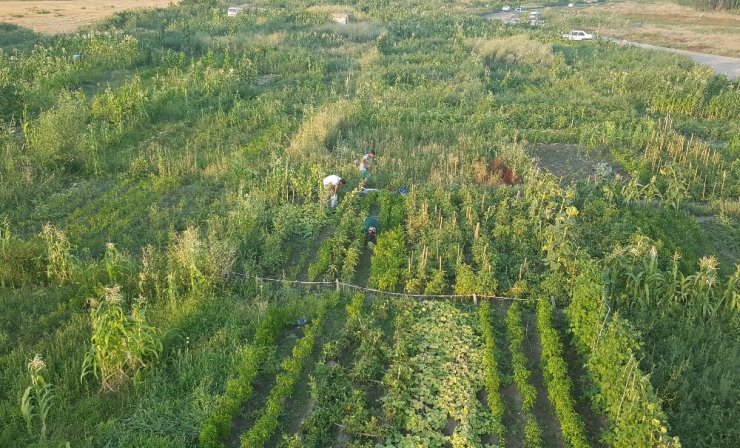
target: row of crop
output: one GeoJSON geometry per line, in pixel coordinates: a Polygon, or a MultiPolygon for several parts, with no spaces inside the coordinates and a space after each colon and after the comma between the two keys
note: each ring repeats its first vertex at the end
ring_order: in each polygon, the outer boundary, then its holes
{"type": "Polygon", "coordinates": [[[668,434],[666,416],[646,374],[640,370],[636,356],[639,346],[637,335],[628,322],[616,313],[612,313],[605,299],[605,289],[601,269],[591,262],[584,262],[580,267],[580,273],[576,278],[571,303],[566,310],[575,347],[586,360],[585,367],[596,389],[592,399],[596,408],[606,416],[610,423],[610,429],[603,439],[611,446],[669,447],[673,448],[680,447],[679,439],[668,434]]]}
{"type": "Polygon", "coordinates": [[[282,372],[275,377],[275,384],[268,397],[260,416],[248,432],[242,434],[240,439],[242,448],[254,448],[264,446],[271,438],[278,425],[278,420],[282,412],[286,400],[291,394],[305,364],[312,352],[316,339],[321,332],[327,309],[335,305],[338,300],[338,296],[330,296],[319,308],[313,322],[305,328],[304,336],[298,340],[292,350],[292,356],[281,363],[282,372]]]}
{"type": "Polygon", "coordinates": [[[253,344],[245,346],[241,352],[241,358],[235,375],[227,381],[225,392],[221,397],[219,405],[210,417],[202,423],[199,440],[201,446],[207,448],[214,448],[223,447],[230,430],[232,420],[243,405],[253,394],[253,382],[261,366],[269,355],[278,332],[286,323],[284,314],[280,308],[271,308],[266,316],[257,328],[253,344]]]}
{"type": "Polygon", "coordinates": [[[360,321],[365,297],[357,293],[346,307],[347,318],[339,338],[326,342],[323,347],[320,359],[311,375],[309,382],[311,393],[311,397],[315,403],[311,412],[301,424],[300,435],[299,439],[301,446],[310,448],[329,446],[334,443],[337,426],[341,422],[346,410],[346,404],[351,394],[352,386],[348,378],[344,367],[338,362],[342,354],[350,348],[353,331],[360,321]]]}
{"type": "Polygon", "coordinates": [[[479,324],[485,345],[483,356],[483,364],[485,371],[485,383],[487,395],[487,402],[493,418],[492,432],[497,436],[501,445],[503,445],[504,429],[502,420],[505,409],[500,393],[501,381],[495,354],[496,351],[495,342],[491,320],[491,307],[489,302],[483,302],[478,309],[479,324]]]}
{"type": "Polygon", "coordinates": [[[363,215],[368,207],[368,201],[355,195],[348,195],[335,211],[340,217],[331,236],[322,243],[318,250],[317,259],[308,267],[308,276],[309,280],[321,279],[326,280],[340,279],[346,282],[352,281],[360,257],[362,246],[362,229],[363,215]]]}
{"type": "Polygon", "coordinates": [[[525,447],[534,448],[542,446],[542,441],[541,432],[539,427],[531,412],[537,397],[537,391],[530,381],[531,373],[527,366],[527,359],[523,352],[523,344],[525,335],[522,325],[522,320],[521,311],[518,303],[513,303],[509,308],[507,312],[506,323],[507,334],[510,344],[509,346],[512,357],[512,364],[514,375],[514,381],[522,397],[522,411],[526,419],[525,428],[525,447]]]}
{"type": "Polygon", "coordinates": [[[414,191],[407,198],[408,212],[407,230],[409,253],[405,278],[405,291],[414,293],[439,294],[445,291],[449,279],[453,278],[459,261],[463,256],[465,241],[458,217],[458,210],[451,192],[438,189],[432,192],[414,191]]]}
{"type": "Polygon", "coordinates": [[[571,394],[572,382],[568,375],[566,363],[563,358],[563,347],[557,332],[552,325],[552,307],[547,300],[539,300],[537,304],[536,318],[541,340],[542,352],[541,357],[542,369],[547,386],[549,398],[553,405],[560,424],[564,440],[571,446],[575,448],[586,448],[590,446],[586,438],[584,423],[574,409],[574,401],[571,394]]]}
{"type": "Polygon", "coordinates": [[[315,402],[314,409],[301,426],[301,446],[312,448],[332,446],[335,442],[339,428],[346,436],[358,441],[377,440],[380,436],[376,416],[381,413],[380,405],[372,397],[379,395],[379,385],[384,371],[389,348],[380,324],[387,316],[388,302],[380,299],[373,301],[370,310],[364,311],[365,299],[363,295],[357,294],[346,308],[348,317],[340,338],[325,345],[322,357],[311,377],[312,396],[315,402]],[[344,360],[347,353],[352,353],[351,360],[344,360]]]}

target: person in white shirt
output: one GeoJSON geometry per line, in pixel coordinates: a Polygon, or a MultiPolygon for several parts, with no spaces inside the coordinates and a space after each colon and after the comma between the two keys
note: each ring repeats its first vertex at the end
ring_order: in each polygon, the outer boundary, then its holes
{"type": "Polygon", "coordinates": [[[338,201],[337,194],[341,186],[346,184],[346,180],[337,175],[328,175],[323,180],[323,185],[325,190],[330,197],[330,204],[331,208],[335,208],[338,201]]]}
{"type": "Polygon", "coordinates": [[[371,150],[369,153],[365,154],[361,160],[359,167],[360,172],[361,176],[361,180],[360,187],[364,188],[370,178],[370,173],[369,169],[371,160],[375,158],[376,154],[375,150],[371,150]]]}

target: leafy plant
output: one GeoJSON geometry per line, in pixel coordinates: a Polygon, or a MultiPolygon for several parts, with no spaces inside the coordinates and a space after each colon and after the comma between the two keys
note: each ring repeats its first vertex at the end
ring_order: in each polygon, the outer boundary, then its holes
{"type": "Polygon", "coordinates": [[[117,391],[134,379],[141,369],[146,368],[151,359],[158,359],[162,350],[159,331],[147,324],[144,314],[145,303],[143,299],[136,300],[128,315],[124,310],[124,305],[119,286],[104,288],[100,300],[90,299],[90,321],[92,327],[91,348],[85,355],[80,379],[82,380],[91,372],[100,380],[102,392],[117,391]]]}
{"type": "Polygon", "coordinates": [[[370,280],[371,284],[380,289],[390,291],[395,290],[397,286],[401,285],[406,273],[404,267],[406,259],[405,244],[405,235],[403,229],[399,226],[384,232],[378,236],[371,262],[371,273],[370,280]]]}
{"type": "Polygon", "coordinates": [[[33,435],[34,431],[34,417],[38,417],[40,428],[40,434],[41,440],[45,440],[47,436],[47,419],[54,400],[54,386],[46,381],[43,375],[46,365],[40,354],[36,354],[33,360],[30,361],[27,367],[30,376],[31,384],[25,390],[21,400],[21,413],[25,421],[29,435],[33,435]]]}

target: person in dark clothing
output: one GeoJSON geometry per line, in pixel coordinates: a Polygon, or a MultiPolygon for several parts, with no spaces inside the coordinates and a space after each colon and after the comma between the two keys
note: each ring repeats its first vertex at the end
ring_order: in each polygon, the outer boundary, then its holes
{"type": "Polygon", "coordinates": [[[364,221],[364,231],[366,238],[366,242],[370,242],[376,245],[376,238],[379,231],[379,227],[377,217],[373,216],[368,216],[364,221]]]}

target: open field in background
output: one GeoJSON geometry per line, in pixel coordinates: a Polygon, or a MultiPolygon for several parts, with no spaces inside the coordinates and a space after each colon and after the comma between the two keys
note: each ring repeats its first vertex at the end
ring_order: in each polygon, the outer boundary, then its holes
{"type": "Polygon", "coordinates": [[[572,8],[546,8],[546,19],[552,19],[555,24],[562,24],[563,29],[573,28],[586,30],[611,37],[671,48],[735,57],[740,57],[740,14],[726,11],[708,11],[666,2],[646,2],[625,1],[572,8]]]}
{"type": "Polygon", "coordinates": [[[158,7],[165,7],[172,4],[177,4],[180,0],[39,0],[0,0],[0,22],[12,23],[45,34],[56,34],[73,32],[85,26],[90,25],[104,18],[125,10],[158,7]]]}

